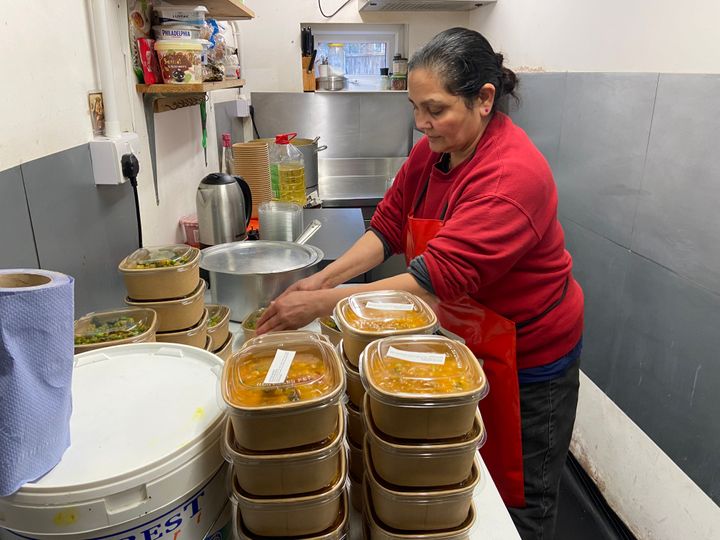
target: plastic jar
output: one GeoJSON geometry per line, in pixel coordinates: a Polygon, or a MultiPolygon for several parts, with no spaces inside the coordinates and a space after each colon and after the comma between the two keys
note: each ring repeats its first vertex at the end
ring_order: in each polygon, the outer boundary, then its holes
{"type": "Polygon", "coordinates": [[[345,51],[343,43],[328,43],[328,62],[330,71],[329,76],[341,77],[345,76],[345,51]]]}
{"type": "Polygon", "coordinates": [[[201,83],[203,79],[201,57],[203,49],[201,40],[185,40],[181,41],[169,40],[160,40],[155,43],[155,49],[158,55],[160,68],[164,84],[180,84],[201,83]]]}
{"type": "Polygon", "coordinates": [[[407,90],[407,75],[402,75],[393,73],[391,80],[391,90],[407,90]]]}
{"type": "Polygon", "coordinates": [[[393,74],[400,75],[407,75],[408,69],[408,60],[402,57],[400,53],[394,54],[392,65],[392,70],[393,74]]]}
{"type": "Polygon", "coordinates": [[[391,90],[391,85],[389,73],[389,68],[380,68],[380,77],[381,81],[380,88],[382,90],[391,90]]]}

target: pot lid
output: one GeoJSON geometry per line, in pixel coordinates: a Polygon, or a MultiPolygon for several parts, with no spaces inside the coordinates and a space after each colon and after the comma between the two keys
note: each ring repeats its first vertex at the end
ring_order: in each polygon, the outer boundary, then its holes
{"type": "Polygon", "coordinates": [[[324,255],[321,250],[313,246],[296,244],[292,242],[272,241],[243,241],[223,244],[203,250],[200,266],[207,271],[242,275],[253,274],[271,274],[284,272],[307,267],[321,261],[324,255]]]}

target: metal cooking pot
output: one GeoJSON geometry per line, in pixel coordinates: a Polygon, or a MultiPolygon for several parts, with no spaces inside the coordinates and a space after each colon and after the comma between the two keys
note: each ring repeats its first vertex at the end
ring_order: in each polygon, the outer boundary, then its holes
{"type": "MultiPolygon", "coordinates": [[[[327,149],[327,145],[318,145],[319,136],[313,139],[305,138],[295,138],[290,141],[303,155],[305,171],[305,185],[306,189],[311,188],[317,188],[318,182],[318,158],[317,153],[327,149]]],[[[255,140],[274,144],[275,138],[263,138],[255,140]]]]}
{"type": "MultiPolygon", "coordinates": [[[[281,294],[285,289],[297,281],[314,274],[325,253],[317,247],[294,242],[272,241],[245,241],[222,244],[203,250],[200,266],[209,272],[212,303],[226,305],[231,309],[231,320],[241,322],[253,311],[259,307],[264,306],[281,294]]],[[[304,242],[320,227],[320,222],[315,219],[297,241],[304,242]]]]}

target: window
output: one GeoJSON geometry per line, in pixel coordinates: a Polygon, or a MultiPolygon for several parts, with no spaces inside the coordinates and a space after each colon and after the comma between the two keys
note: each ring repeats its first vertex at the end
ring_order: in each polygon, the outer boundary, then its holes
{"type": "Polygon", "coordinates": [[[393,56],[398,52],[402,53],[406,50],[405,39],[405,25],[332,24],[314,23],[316,24],[302,24],[301,26],[311,26],[315,39],[315,45],[317,50],[316,67],[316,76],[323,58],[327,58],[330,53],[328,43],[341,43],[345,52],[345,75],[348,79],[348,90],[365,91],[379,89],[380,77],[380,69],[386,67],[391,68],[393,56]]]}

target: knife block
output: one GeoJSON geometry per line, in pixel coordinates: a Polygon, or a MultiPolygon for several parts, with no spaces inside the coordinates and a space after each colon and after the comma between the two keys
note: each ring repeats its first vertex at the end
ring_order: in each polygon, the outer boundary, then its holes
{"type": "Polygon", "coordinates": [[[310,64],[311,56],[302,56],[302,70],[303,92],[314,92],[316,89],[316,79],[314,69],[314,67],[309,74],[307,70],[310,64]]]}

